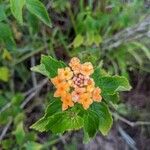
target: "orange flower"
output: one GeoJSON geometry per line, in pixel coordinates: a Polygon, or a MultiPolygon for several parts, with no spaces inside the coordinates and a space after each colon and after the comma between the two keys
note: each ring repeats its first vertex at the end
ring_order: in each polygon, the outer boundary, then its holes
{"type": "Polygon", "coordinates": [[[58,74],[62,80],[63,79],[68,80],[72,78],[73,74],[73,73],[69,67],[66,67],[62,69],[58,69],[58,74]]]}
{"type": "Polygon", "coordinates": [[[95,87],[95,83],[93,79],[90,78],[87,83],[87,92],[92,92],[93,91],[95,87]]]}
{"type": "Polygon", "coordinates": [[[73,104],[71,94],[67,93],[63,95],[61,99],[63,103],[62,108],[62,110],[66,110],[69,106],[70,107],[74,106],[74,102],[73,104]]]}
{"type": "Polygon", "coordinates": [[[69,106],[65,103],[62,104],[62,109],[63,111],[67,110],[69,106]]]}
{"type": "Polygon", "coordinates": [[[87,63],[82,64],[81,69],[81,73],[86,76],[88,76],[92,74],[94,72],[93,67],[93,65],[89,62],[85,62],[87,63]]]}
{"type": "Polygon", "coordinates": [[[65,92],[69,92],[70,87],[68,83],[64,81],[65,82],[60,83],[57,87],[57,89],[54,94],[54,97],[60,97],[64,95],[65,94],[67,93],[65,92]]]}
{"type": "Polygon", "coordinates": [[[58,76],[55,77],[51,79],[52,83],[55,85],[56,89],[55,94],[54,92],[54,97],[61,97],[62,105],[62,109],[63,111],[69,108],[74,106],[74,103],[80,103],[83,107],[84,109],[88,109],[91,104],[95,101],[100,102],[102,98],[100,94],[101,92],[100,88],[96,87],[95,88],[95,83],[93,79],[89,76],[94,72],[92,64],[89,62],[87,62],[83,64],[81,64],[79,59],[75,57],[73,58],[72,58],[69,64],[70,67],[67,67],[58,69],[58,76]]]}
{"type": "Polygon", "coordinates": [[[95,101],[100,102],[102,99],[101,94],[100,96],[101,90],[101,89],[97,87],[98,88],[95,88],[92,95],[92,99],[95,101]]]}
{"type": "Polygon", "coordinates": [[[84,109],[88,109],[89,107],[92,103],[92,99],[90,97],[89,93],[86,93],[82,94],[80,98],[80,102],[83,106],[84,109]]]}
{"type": "Polygon", "coordinates": [[[80,72],[80,70],[81,66],[80,61],[77,57],[73,57],[70,61],[69,65],[72,69],[75,74],[81,73],[80,72]]]}
{"type": "Polygon", "coordinates": [[[72,100],[75,102],[79,102],[80,98],[81,93],[82,94],[86,91],[85,88],[75,88],[75,90],[71,93],[72,97],[72,100]]]}
{"type": "Polygon", "coordinates": [[[73,57],[70,61],[69,66],[71,67],[75,65],[73,64],[79,64],[80,62],[80,61],[77,57],[73,57]]]}
{"type": "Polygon", "coordinates": [[[51,81],[56,87],[64,81],[58,76],[57,76],[53,78],[51,78],[51,81]]]}

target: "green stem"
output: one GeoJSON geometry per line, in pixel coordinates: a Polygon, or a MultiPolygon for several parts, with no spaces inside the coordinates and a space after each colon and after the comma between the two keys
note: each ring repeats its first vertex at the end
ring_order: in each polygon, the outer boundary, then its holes
{"type": "Polygon", "coordinates": [[[34,55],[44,50],[45,48],[46,47],[42,47],[37,50],[36,51],[32,51],[32,52],[25,55],[19,59],[14,62],[14,65],[16,65],[24,61],[34,55]]]}
{"type": "Polygon", "coordinates": [[[71,6],[68,6],[68,12],[73,26],[74,30],[77,36],[77,32],[75,20],[73,13],[71,9],[71,6]]]}

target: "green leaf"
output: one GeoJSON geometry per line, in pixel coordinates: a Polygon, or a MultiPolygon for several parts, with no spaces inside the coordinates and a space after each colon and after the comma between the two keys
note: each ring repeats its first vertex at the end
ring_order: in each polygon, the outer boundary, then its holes
{"type": "Polygon", "coordinates": [[[107,135],[112,125],[113,120],[112,119],[111,113],[109,111],[108,107],[102,102],[100,103],[93,103],[91,107],[91,111],[92,110],[98,115],[99,121],[99,128],[100,132],[104,135],[107,135]]]}
{"type": "Polygon", "coordinates": [[[58,69],[61,68],[65,67],[66,66],[62,61],[58,61],[50,56],[48,56],[42,55],[41,60],[41,64],[43,64],[44,65],[46,70],[49,74],[49,78],[50,76],[51,78],[56,76],[57,74],[58,69]]]}
{"type": "Polygon", "coordinates": [[[24,144],[24,146],[26,149],[27,150],[41,150],[42,148],[42,144],[40,144],[36,142],[32,141],[28,141],[28,142],[24,144]]]}
{"type": "Polygon", "coordinates": [[[93,137],[96,133],[99,127],[99,120],[98,116],[94,111],[90,110],[88,110],[84,115],[84,124],[85,132],[87,132],[89,137],[93,137]]]}
{"type": "Polygon", "coordinates": [[[133,44],[142,50],[145,54],[150,61],[150,52],[149,48],[148,48],[144,45],[138,42],[133,42],[133,44]]]}
{"type": "Polygon", "coordinates": [[[41,132],[49,130],[46,128],[46,124],[47,126],[49,119],[48,121],[48,117],[49,117],[55,114],[56,113],[61,112],[61,101],[55,98],[53,98],[52,102],[53,100],[53,102],[49,104],[45,112],[45,115],[30,127],[31,128],[32,128],[41,132]]]}
{"type": "Polygon", "coordinates": [[[84,40],[83,36],[80,34],[78,34],[75,38],[73,42],[74,49],[75,48],[76,48],[82,45],[84,40]]]}
{"type": "Polygon", "coordinates": [[[11,11],[14,16],[18,21],[20,24],[23,24],[22,11],[23,8],[25,4],[25,0],[10,0],[10,3],[11,11]]]}
{"type": "Polygon", "coordinates": [[[46,127],[46,128],[50,130],[54,133],[56,134],[57,133],[62,133],[69,130],[75,130],[80,129],[83,125],[83,119],[75,113],[71,112],[67,112],[68,111],[64,112],[61,112],[54,115],[50,117],[48,117],[49,122],[48,123],[46,127]]]}
{"type": "Polygon", "coordinates": [[[3,50],[2,58],[6,60],[11,61],[13,59],[11,53],[6,49],[3,50]]]}
{"type": "Polygon", "coordinates": [[[73,111],[68,111],[62,112],[61,107],[62,104],[61,103],[60,99],[58,99],[54,98],[52,103],[47,107],[44,117],[43,117],[30,127],[41,132],[45,131],[49,131],[49,130],[53,132],[54,133],[62,133],[67,130],[75,130],[81,128],[83,125],[83,121],[82,117],[80,117],[77,113],[72,110],[73,111]]]}
{"type": "Polygon", "coordinates": [[[91,138],[89,137],[88,132],[85,131],[85,128],[83,128],[84,137],[83,138],[83,143],[85,144],[89,143],[91,138]]]}
{"type": "Polygon", "coordinates": [[[22,112],[21,112],[17,114],[14,119],[14,125],[19,125],[17,124],[24,120],[25,116],[26,115],[22,112]]]}
{"type": "Polygon", "coordinates": [[[56,76],[57,74],[58,68],[62,68],[66,66],[62,61],[59,61],[55,59],[50,56],[42,55],[41,60],[41,64],[37,66],[32,67],[31,70],[37,72],[38,72],[48,77],[48,78],[52,78],[56,76]]]}
{"type": "Polygon", "coordinates": [[[97,85],[101,88],[103,93],[112,94],[112,95],[116,93],[114,92],[123,91],[128,91],[132,88],[131,87],[128,81],[125,77],[119,76],[113,76],[111,77],[104,77],[100,78],[100,79],[97,83],[97,85]]]}
{"type": "Polygon", "coordinates": [[[103,69],[99,67],[98,67],[94,70],[94,74],[93,72],[92,77],[95,81],[102,77],[107,76],[109,76],[109,74],[103,69]]]}
{"type": "Polygon", "coordinates": [[[19,106],[24,99],[24,98],[23,94],[19,93],[18,93],[14,95],[11,101],[13,105],[18,106],[19,106]]]}
{"type": "Polygon", "coordinates": [[[103,94],[103,98],[108,102],[110,102],[110,101],[114,103],[120,102],[119,101],[119,95],[117,91],[115,94],[111,95],[107,94],[103,94]]]}
{"type": "Polygon", "coordinates": [[[56,113],[56,114],[51,116],[47,118],[48,117],[44,117],[42,118],[31,127],[32,128],[41,132],[50,130],[54,133],[56,134],[57,133],[62,133],[66,131],[67,130],[76,130],[82,127],[83,123],[83,121],[81,117],[77,115],[71,116],[72,115],[68,115],[70,114],[66,112],[58,112],[60,113],[56,113]]]}
{"type": "Polygon", "coordinates": [[[62,110],[61,105],[62,107],[62,101],[61,103],[60,98],[55,98],[53,97],[52,101],[48,106],[45,112],[45,117],[49,117],[55,114],[56,113],[63,111],[62,110]]]}
{"type": "Polygon", "coordinates": [[[29,12],[27,18],[28,16],[29,30],[31,33],[32,34],[36,34],[38,32],[39,28],[39,21],[37,17],[29,12]]]}
{"type": "Polygon", "coordinates": [[[0,80],[5,81],[3,82],[7,82],[9,79],[9,69],[6,67],[0,67],[0,80]]]}
{"type": "Polygon", "coordinates": [[[45,117],[43,117],[36,122],[29,128],[34,129],[41,132],[46,131],[47,131],[46,126],[47,125],[49,120],[45,117]]]}
{"type": "Polygon", "coordinates": [[[94,43],[97,45],[95,46],[99,46],[99,45],[102,41],[102,37],[100,35],[96,34],[95,36],[94,34],[94,43]]]}
{"type": "Polygon", "coordinates": [[[2,140],[1,143],[2,149],[6,149],[7,150],[12,148],[13,142],[12,138],[10,138],[8,139],[2,140]]]}
{"type": "Polygon", "coordinates": [[[128,81],[125,77],[121,76],[105,76],[101,75],[99,69],[98,71],[98,67],[93,74],[93,76],[92,76],[96,84],[96,86],[100,87],[102,89],[102,93],[104,94],[113,95],[117,92],[122,91],[128,91],[132,88],[131,87],[128,81]]]}
{"type": "Polygon", "coordinates": [[[63,62],[59,61],[56,60],[49,56],[46,56],[42,55],[41,62],[43,65],[44,63],[45,68],[47,71],[48,73],[49,71],[49,77],[51,77],[51,78],[56,76],[57,74],[58,69],[61,68],[65,67],[65,64],[63,62]]]}
{"type": "Polygon", "coordinates": [[[46,68],[45,70],[45,65],[43,64],[39,64],[41,65],[33,66],[31,69],[31,71],[37,72],[45,76],[48,76],[49,78],[49,72],[47,72],[46,68]]]}
{"type": "Polygon", "coordinates": [[[51,22],[47,11],[45,7],[42,2],[41,2],[38,0],[26,0],[26,4],[27,8],[30,12],[36,16],[47,25],[50,27],[51,27],[51,22]]]}
{"type": "Polygon", "coordinates": [[[12,133],[16,136],[17,143],[20,145],[23,143],[25,137],[25,133],[23,127],[23,122],[20,122],[17,126],[16,130],[12,133]]]}
{"type": "Polygon", "coordinates": [[[3,41],[6,46],[8,50],[14,50],[16,47],[15,42],[13,38],[12,32],[10,28],[7,24],[1,22],[0,25],[0,43],[2,40],[2,43],[3,41]]]}
{"type": "Polygon", "coordinates": [[[86,45],[87,45],[91,46],[94,42],[94,33],[93,32],[89,32],[88,34],[87,32],[86,41],[86,45]]]}
{"type": "Polygon", "coordinates": [[[6,16],[5,9],[5,5],[2,5],[1,3],[0,8],[0,21],[2,21],[6,19],[7,17],[6,16]]]}

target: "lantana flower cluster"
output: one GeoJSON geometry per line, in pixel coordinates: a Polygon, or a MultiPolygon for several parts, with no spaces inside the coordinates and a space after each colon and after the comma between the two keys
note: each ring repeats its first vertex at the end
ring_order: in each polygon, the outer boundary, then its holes
{"type": "Polygon", "coordinates": [[[90,62],[88,62],[81,64],[79,59],[75,57],[70,60],[69,67],[62,68],[58,69],[58,75],[50,80],[52,81],[52,82],[56,88],[56,90],[54,94],[54,97],[60,97],[62,102],[62,110],[65,110],[69,108],[69,107],[73,107],[75,103],[80,103],[83,107],[84,109],[88,109],[89,107],[94,101],[99,102],[100,102],[102,98],[101,95],[101,90],[99,87],[95,87],[95,83],[93,79],[90,77],[94,71],[93,66],[90,62]]]}

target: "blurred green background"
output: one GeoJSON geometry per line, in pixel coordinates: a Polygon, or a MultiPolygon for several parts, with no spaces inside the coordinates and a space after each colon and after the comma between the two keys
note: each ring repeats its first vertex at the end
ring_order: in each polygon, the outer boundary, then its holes
{"type": "Polygon", "coordinates": [[[8,149],[18,150],[22,149],[33,150],[48,149],[57,150],[74,150],[79,149],[84,150],[129,150],[131,149],[150,150],[150,57],[150,0],[56,0],[4,0],[0,0],[0,149],[8,149]],[[121,98],[117,105],[113,105],[111,109],[114,117],[114,124],[108,136],[105,137],[99,134],[88,144],[83,144],[83,135],[82,131],[70,132],[63,135],[54,135],[50,133],[39,133],[29,128],[32,124],[42,116],[46,107],[49,102],[53,89],[51,83],[42,76],[30,71],[31,67],[39,63],[41,54],[45,54],[50,55],[55,58],[67,62],[74,56],[78,57],[83,61],[88,61],[92,62],[94,66],[100,66],[104,68],[104,72],[107,71],[112,75],[116,74],[124,76],[128,78],[133,88],[130,92],[122,93],[121,98]]]}

